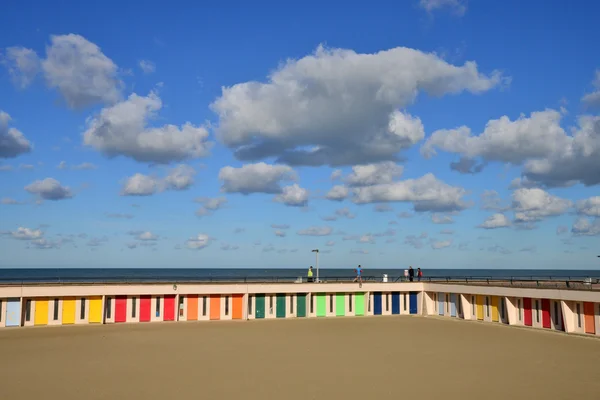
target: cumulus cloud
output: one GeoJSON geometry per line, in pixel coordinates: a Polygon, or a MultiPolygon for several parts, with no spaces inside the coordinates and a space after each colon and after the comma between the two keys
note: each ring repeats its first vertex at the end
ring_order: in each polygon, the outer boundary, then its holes
{"type": "Polygon", "coordinates": [[[393,210],[393,209],[389,204],[385,204],[378,204],[374,207],[374,211],[377,212],[392,212],[393,210]]]}
{"type": "Polygon", "coordinates": [[[442,215],[437,213],[433,213],[432,215],[431,213],[431,221],[435,224],[450,224],[454,223],[454,221],[451,215],[442,215]]]}
{"type": "Polygon", "coordinates": [[[512,196],[513,200],[512,207],[515,213],[515,222],[536,222],[548,217],[561,215],[567,211],[572,205],[571,201],[554,196],[539,188],[531,189],[518,189],[514,191],[512,196]]]}
{"type": "Polygon", "coordinates": [[[557,235],[561,235],[568,232],[569,230],[570,229],[566,226],[558,226],[556,229],[556,233],[557,235]]]}
{"type": "Polygon", "coordinates": [[[196,215],[199,216],[211,215],[215,211],[221,208],[227,203],[227,199],[224,197],[220,197],[210,198],[202,197],[195,199],[195,202],[201,203],[203,205],[196,211],[196,215]]]}
{"type": "Polygon", "coordinates": [[[117,77],[118,66],[100,50],[97,45],[76,34],[50,36],[51,44],[46,47],[46,57],[42,62],[42,67],[48,86],[58,90],[70,108],[80,108],[99,103],[111,104],[117,102],[121,97],[122,82],[117,77]]]}
{"type": "Polygon", "coordinates": [[[247,195],[253,193],[277,194],[282,193],[281,181],[296,180],[296,174],[289,166],[281,165],[270,165],[263,162],[252,164],[246,164],[239,168],[228,166],[221,168],[218,177],[223,182],[221,190],[230,193],[239,193],[247,195]]]}
{"type": "Polygon", "coordinates": [[[12,127],[9,128],[9,123],[11,119],[10,115],[0,109],[0,158],[14,158],[21,154],[27,153],[32,150],[32,145],[30,141],[26,139],[22,132],[12,127]]]}
{"type": "Polygon", "coordinates": [[[595,71],[595,77],[592,84],[595,90],[587,94],[582,97],[581,101],[588,106],[592,107],[596,107],[600,106],[600,69],[595,71]]]}
{"type": "Polygon", "coordinates": [[[355,214],[354,214],[346,207],[338,209],[335,211],[335,215],[339,217],[345,217],[343,218],[353,219],[355,218],[355,214]]]}
{"type": "Polygon", "coordinates": [[[0,57],[0,63],[4,64],[7,68],[12,81],[18,87],[22,89],[28,87],[36,77],[40,70],[40,61],[38,56],[35,51],[22,47],[8,47],[6,49],[4,57],[0,57]]]}
{"type": "Polygon", "coordinates": [[[577,213],[588,216],[595,217],[600,217],[600,196],[595,196],[587,199],[581,200],[576,202],[576,207],[577,213]]]}
{"type": "Polygon", "coordinates": [[[196,171],[192,167],[185,165],[180,165],[168,170],[168,175],[162,178],[137,173],[125,180],[121,190],[121,196],[147,196],[168,190],[180,191],[188,189],[194,182],[194,178],[196,171]]]}
{"type": "Polygon", "coordinates": [[[76,170],[93,170],[98,168],[96,165],[88,162],[84,162],[80,164],[74,165],[69,167],[69,165],[65,162],[67,161],[62,161],[57,165],[57,169],[65,170],[71,168],[69,169],[76,170]]]}
{"type": "Polygon", "coordinates": [[[504,254],[504,255],[511,254],[511,251],[499,245],[495,245],[487,248],[488,251],[491,252],[497,253],[504,254]]]}
{"type": "Polygon", "coordinates": [[[221,96],[211,104],[211,109],[218,115],[217,136],[241,160],[257,160],[274,157],[277,161],[293,165],[357,165],[375,162],[396,160],[398,152],[411,146],[423,139],[424,129],[420,119],[400,110],[412,103],[421,91],[436,96],[465,92],[482,93],[499,85],[503,79],[499,71],[487,76],[479,72],[476,63],[468,62],[461,66],[451,65],[436,55],[400,47],[372,54],[358,54],[351,50],[326,48],[319,46],[314,54],[295,60],[289,60],[273,72],[266,83],[250,81],[223,88],[221,96]]]}
{"type": "Polygon", "coordinates": [[[86,244],[87,246],[95,248],[101,246],[107,242],[108,242],[108,238],[105,236],[101,237],[91,237],[86,244]]]}
{"type": "Polygon", "coordinates": [[[514,190],[514,189],[527,188],[536,188],[540,187],[540,183],[529,180],[527,177],[518,177],[516,178],[515,178],[510,182],[509,189],[514,190]]]}
{"type": "Polygon", "coordinates": [[[414,214],[413,214],[409,212],[401,212],[397,214],[397,217],[403,219],[412,218],[414,214]]]}
{"type": "Polygon", "coordinates": [[[493,190],[485,190],[481,196],[481,209],[485,210],[498,211],[502,212],[510,209],[510,204],[504,203],[500,197],[497,191],[493,190]]]}
{"type": "Polygon", "coordinates": [[[128,99],[101,110],[100,114],[87,121],[87,129],[83,135],[85,145],[92,147],[109,157],[123,156],[128,157],[140,162],[149,162],[163,164],[190,159],[207,156],[212,145],[208,140],[209,133],[204,126],[195,126],[188,122],[180,127],[173,125],[164,125],[160,127],[148,127],[149,119],[155,118],[157,113],[162,107],[162,102],[156,93],[152,92],[147,97],[139,96],[135,93],[130,95],[128,99]]]}
{"type": "Polygon", "coordinates": [[[433,174],[429,173],[420,178],[414,179],[410,179],[389,184],[382,184],[365,187],[355,188],[353,201],[358,204],[382,202],[409,202],[413,204],[414,209],[418,212],[429,211],[444,212],[459,211],[469,207],[462,198],[467,194],[466,190],[460,187],[451,186],[439,180],[433,174]]]}
{"type": "Polygon", "coordinates": [[[140,60],[138,64],[140,68],[144,74],[151,74],[151,73],[155,72],[155,65],[152,61],[146,60],[140,60]]]}
{"type": "Polygon", "coordinates": [[[226,251],[234,251],[240,248],[239,247],[238,245],[233,245],[226,243],[222,243],[220,247],[221,250],[226,251]]]}
{"type": "Polygon", "coordinates": [[[305,189],[294,183],[294,184],[287,186],[283,187],[281,193],[276,195],[273,200],[276,202],[282,203],[288,206],[299,207],[305,207],[308,203],[309,195],[309,191],[305,189]]]}
{"type": "Polygon", "coordinates": [[[185,244],[188,249],[197,250],[203,249],[203,248],[207,247],[210,243],[210,237],[206,234],[200,233],[195,236],[191,237],[187,240],[185,244]]]}
{"type": "Polygon", "coordinates": [[[425,231],[418,236],[414,235],[409,235],[405,237],[404,243],[409,245],[417,249],[421,249],[424,245],[424,241],[428,236],[428,235],[425,231]]]}
{"type": "Polygon", "coordinates": [[[393,182],[397,178],[401,176],[403,172],[403,167],[393,162],[380,162],[382,163],[353,166],[352,171],[344,180],[347,185],[352,187],[369,186],[379,184],[388,184],[393,182]]]}
{"type": "Polygon", "coordinates": [[[46,178],[42,180],[37,180],[23,188],[30,193],[37,195],[40,199],[53,201],[67,199],[73,197],[73,195],[69,187],[63,186],[56,179],[50,178],[46,178]]]}
{"type": "Polygon", "coordinates": [[[326,198],[330,200],[337,201],[342,201],[347,198],[348,194],[349,194],[349,190],[346,186],[340,185],[336,185],[326,194],[326,198]]]}
{"type": "Polygon", "coordinates": [[[446,229],[440,231],[440,234],[452,235],[454,234],[454,230],[446,229]]]}
{"type": "Polygon", "coordinates": [[[506,227],[510,227],[510,221],[505,215],[500,213],[496,213],[487,218],[479,227],[486,229],[494,229],[506,227]]]}
{"type": "Polygon", "coordinates": [[[0,204],[9,205],[21,205],[25,203],[21,202],[20,202],[12,198],[7,197],[3,197],[5,198],[0,199],[0,204]]]}
{"type": "Polygon", "coordinates": [[[285,232],[281,230],[275,230],[274,232],[275,236],[281,237],[285,237],[286,236],[286,232],[285,232]]]}
{"type": "Polygon", "coordinates": [[[290,227],[290,225],[286,224],[271,224],[271,228],[276,229],[289,229],[290,227]]]}
{"type": "Polygon", "coordinates": [[[450,162],[450,169],[463,174],[476,174],[482,171],[486,164],[479,163],[475,160],[464,157],[461,157],[458,162],[450,162]]]}
{"type": "Polygon", "coordinates": [[[328,246],[334,246],[336,242],[334,241],[330,241],[332,240],[328,241],[327,241],[325,245],[328,246]]]}
{"type": "Polygon", "coordinates": [[[332,181],[337,180],[341,178],[343,173],[341,169],[336,169],[331,173],[330,178],[332,181]]]}
{"type": "Polygon", "coordinates": [[[434,249],[442,249],[448,247],[452,245],[452,241],[448,240],[446,241],[432,241],[431,244],[431,248],[434,249]]]}
{"type": "Polygon", "coordinates": [[[318,227],[315,226],[300,230],[296,233],[299,235],[312,236],[326,236],[330,235],[333,231],[331,227],[326,226],[322,227],[318,227]]]}
{"type": "Polygon", "coordinates": [[[572,227],[571,231],[573,235],[578,236],[595,236],[600,235],[600,218],[595,218],[592,220],[588,218],[583,217],[579,217],[575,222],[572,227]]]}
{"type": "Polygon", "coordinates": [[[11,231],[10,236],[15,239],[22,240],[31,240],[43,238],[44,232],[39,229],[32,229],[24,227],[18,227],[16,231],[11,231]]]}
{"type": "Polygon", "coordinates": [[[155,234],[149,231],[144,231],[146,232],[142,232],[136,235],[136,239],[144,241],[154,241],[158,240],[158,235],[155,234]]]}
{"type": "Polygon", "coordinates": [[[577,126],[568,133],[561,127],[560,123],[563,113],[551,109],[539,112],[534,112],[528,117],[522,115],[513,122],[506,116],[488,122],[482,134],[473,136],[470,129],[465,126],[449,130],[441,130],[434,132],[422,147],[421,152],[426,158],[436,154],[436,148],[471,158],[480,157],[487,161],[496,161],[523,166],[523,176],[530,182],[515,181],[511,186],[535,183],[547,186],[567,186],[579,182],[587,186],[600,183],[600,117],[584,115],[577,118],[577,126]]]}
{"type": "Polygon", "coordinates": [[[463,16],[467,9],[467,0],[419,0],[419,6],[429,13],[439,10],[446,9],[459,16],[463,16]]]}

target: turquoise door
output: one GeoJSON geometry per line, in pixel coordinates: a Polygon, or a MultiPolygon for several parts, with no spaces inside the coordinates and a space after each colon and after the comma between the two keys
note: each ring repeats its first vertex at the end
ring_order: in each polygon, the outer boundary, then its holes
{"type": "Polygon", "coordinates": [[[5,326],[10,327],[21,326],[21,321],[20,300],[17,298],[8,298],[6,306],[6,317],[5,326]]]}

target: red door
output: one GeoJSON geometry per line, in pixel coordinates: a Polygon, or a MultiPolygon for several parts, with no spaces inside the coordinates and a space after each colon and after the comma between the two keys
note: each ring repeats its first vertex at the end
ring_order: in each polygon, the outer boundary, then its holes
{"type": "Polygon", "coordinates": [[[175,295],[165,295],[164,298],[164,316],[163,320],[166,321],[174,321],[175,317],[175,295]]]}
{"type": "Polygon", "coordinates": [[[532,302],[531,298],[525,298],[523,299],[524,311],[524,324],[527,326],[532,326],[532,302]]]}
{"type": "Polygon", "coordinates": [[[543,328],[551,328],[551,323],[550,304],[550,300],[548,299],[542,299],[542,324],[543,328]]]}
{"type": "Polygon", "coordinates": [[[140,299],[140,322],[149,322],[151,319],[151,296],[141,296],[140,299]]]}
{"type": "Polygon", "coordinates": [[[127,297],[125,296],[117,296],[115,299],[115,322],[118,323],[122,322],[126,322],[127,316],[127,297]]]}

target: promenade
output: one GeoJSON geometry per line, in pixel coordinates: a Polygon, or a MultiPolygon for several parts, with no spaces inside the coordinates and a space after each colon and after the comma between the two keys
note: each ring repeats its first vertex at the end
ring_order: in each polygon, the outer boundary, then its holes
{"type": "Polygon", "coordinates": [[[600,387],[597,367],[600,363],[600,340],[545,331],[437,317],[401,316],[393,317],[298,319],[201,323],[197,322],[58,327],[0,331],[0,388],[3,398],[14,400],[48,399],[55,400],[202,398],[225,399],[372,399],[376,400],[406,398],[433,399],[560,399],[597,400],[600,387]]]}

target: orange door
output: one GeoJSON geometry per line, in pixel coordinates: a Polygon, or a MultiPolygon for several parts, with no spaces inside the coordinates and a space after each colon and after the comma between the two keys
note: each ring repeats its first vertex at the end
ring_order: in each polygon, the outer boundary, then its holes
{"type": "Polygon", "coordinates": [[[187,298],[187,314],[186,318],[188,321],[192,321],[197,320],[198,316],[198,295],[188,295],[187,298]]]}
{"type": "Polygon", "coordinates": [[[221,296],[219,295],[210,295],[210,320],[219,320],[220,318],[220,304],[221,296]]]}
{"type": "Polygon", "coordinates": [[[234,294],[233,297],[233,308],[232,319],[242,319],[243,317],[243,295],[241,294],[234,294]]]}
{"type": "Polygon", "coordinates": [[[584,315],[585,333],[595,334],[595,328],[594,307],[594,303],[588,302],[584,302],[584,315]]]}

